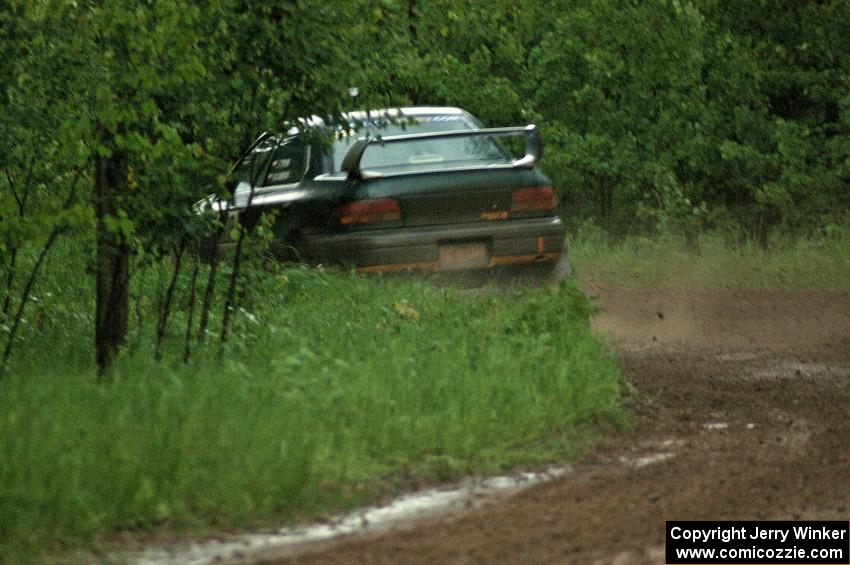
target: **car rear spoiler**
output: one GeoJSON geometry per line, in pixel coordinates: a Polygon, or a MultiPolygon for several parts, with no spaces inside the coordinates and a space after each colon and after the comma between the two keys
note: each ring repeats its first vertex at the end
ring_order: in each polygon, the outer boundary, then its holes
{"type": "Polygon", "coordinates": [[[411,142],[420,140],[471,137],[503,137],[525,135],[526,139],[525,155],[514,161],[508,166],[522,168],[532,168],[542,155],[542,147],[535,124],[530,124],[524,127],[489,128],[470,130],[464,130],[379,137],[362,138],[357,140],[346,154],[341,164],[341,170],[346,172],[350,178],[366,179],[381,177],[381,173],[361,170],[360,163],[363,155],[369,146],[375,144],[387,144],[411,142]]]}

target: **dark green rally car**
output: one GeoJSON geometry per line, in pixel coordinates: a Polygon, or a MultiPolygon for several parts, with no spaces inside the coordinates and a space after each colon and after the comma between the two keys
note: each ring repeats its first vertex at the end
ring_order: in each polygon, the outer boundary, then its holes
{"type": "Polygon", "coordinates": [[[300,136],[295,129],[286,136],[261,136],[234,171],[238,183],[229,202],[207,199],[200,207],[247,218],[269,209],[277,209],[275,250],[282,258],[354,267],[360,272],[397,271],[408,269],[431,271],[483,270],[517,265],[544,274],[566,269],[563,222],[554,212],[556,200],[550,181],[534,166],[541,153],[535,126],[485,129],[469,114],[457,108],[415,107],[346,114],[352,128],[326,126],[318,117],[303,121],[300,136]],[[313,141],[302,133],[304,127],[334,130],[334,143],[313,141]],[[509,138],[525,138],[522,155],[512,157],[509,138]]]}

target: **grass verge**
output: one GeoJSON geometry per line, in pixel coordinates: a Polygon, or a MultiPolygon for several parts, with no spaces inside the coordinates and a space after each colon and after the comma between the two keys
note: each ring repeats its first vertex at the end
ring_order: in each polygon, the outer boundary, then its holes
{"type": "MultiPolygon", "coordinates": [[[[616,364],[589,331],[590,304],[574,285],[500,292],[465,291],[401,279],[366,278],[297,268],[249,280],[252,298],[239,313],[230,344],[222,352],[212,345],[196,353],[191,364],[152,361],[145,327],[131,332],[131,351],[120,358],[110,385],[96,385],[90,361],[88,292],[70,289],[41,290],[25,342],[11,373],[0,382],[0,561],[36,560],[43,551],[84,546],[116,531],[167,528],[196,531],[257,525],[312,516],[364,502],[377,491],[371,485],[412,473],[433,481],[561,456],[575,446],[576,431],[602,423],[624,424],[620,403],[621,383],[616,364]]],[[[179,359],[181,324],[178,314],[165,359],[179,359]]],[[[43,288],[54,280],[47,272],[43,288]]]]}
{"type": "Polygon", "coordinates": [[[682,237],[671,235],[651,239],[633,236],[612,247],[602,232],[590,226],[569,240],[572,261],[580,281],[584,284],[602,282],[644,287],[690,288],[809,289],[850,290],[850,230],[820,237],[800,238],[775,238],[767,252],[752,242],[732,245],[718,234],[706,234],[699,239],[698,254],[687,247],[682,237]]]}

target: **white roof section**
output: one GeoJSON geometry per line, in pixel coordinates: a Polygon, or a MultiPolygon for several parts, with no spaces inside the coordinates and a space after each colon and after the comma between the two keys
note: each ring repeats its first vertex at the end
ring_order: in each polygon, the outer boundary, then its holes
{"type": "MultiPolygon", "coordinates": [[[[433,106],[415,106],[413,107],[406,107],[375,109],[367,111],[354,111],[343,113],[342,117],[348,120],[362,122],[367,120],[367,114],[370,119],[385,117],[395,118],[430,116],[435,115],[466,116],[472,118],[465,110],[457,107],[433,106]]],[[[326,125],[325,121],[321,116],[314,115],[306,118],[301,118],[297,121],[308,127],[320,127],[326,125]]],[[[291,127],[286,134],[291,135],[296,135],[299,128],[291,127]]]]}
{"type": "MultiPolygon", "coordinates": [[[[381,116],[388,116],[393,117],[408,116],[412,117],[430,115],[462,115],[466,112],[460,108],[454,107],[420,106],[408,107],[377,109],[369,110],[368,115],[372,117],[381,116]]],[[[362,120],[367,118],[367,111],[351,111],[342,115],[349,119],[362,120]]]]}

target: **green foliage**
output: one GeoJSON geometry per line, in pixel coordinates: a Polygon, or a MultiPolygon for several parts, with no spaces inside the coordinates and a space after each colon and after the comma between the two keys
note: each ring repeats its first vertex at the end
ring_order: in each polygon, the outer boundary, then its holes
{"type": "Polygon", "coordinates": [[[564,12],[533,52],[528,93],[545,124],[549,123],[557,149],[549,152],[551,173],[565,185],[567,208],[600,220],[605,229],[622,233],[684,232],[700,230],[730,218],[764,243],[769,229],[780,224],[793,229],[820,227],[830,221],[846,222],[850,130],[839,115],[850,70],[850,58],[839,48],[847,39],[837,39],[847,15],[847,3],[804,4],[789,2],[714,3],[658,0],[634,5],[601,1],[576,2],[564,12]]]}
{"type": "MultiPolygon", "coordinates": [[[[149,324],[132,336],[108,386],[94,384],[92,360],[78,352],[87,348],[86,321],[90,316],[88,279],[75,277],[70,288],[62,265],[74,248],[63,247],[44,272],[43,285],[26,327],[26,350],[0,388],[0,558],[16,560],[60,543],[65,547],[85,543],[116,530],[148,528],[167,523],[172,529],[242,527],[338,509],[388,491],[400,470],[430,482],[565,455],[582,439],[575,432],[601,422],[624,423],[619,405],[620,381],[615,362],[588,330],[589,302],[574,286],[478,293],[419,282],[289,268],[270,276],[248,266],[245,293],[227,348],[219,354],[217,343],[197,351],[189,367],[175,361],[152,362],[149,324]]],[[[157,273],[147,268],[134,286],[142,311],[153,309],[157,273]]],[[[181,324],[174,324],[164,346],[167,352],[181,350],[181,324]]],[[[190,288],[186,274],[179,281],[175,300],[183,303],[190,288]]]]}
{"type": "MultiPolygon", "coordinates": [[[[543,0],[521,7],[501,0],[484,5],[466,0],[408,0],[404,2],[286,2],[261,7],[239,0],[194,3],[158,3],[129,8],[121,2],[8,1],[2,17],[15,25],[2,26],[3,74],[0,162],[15,178],[22,178],[35,157],[37,178],[62,178],[93,154],[126,153],[133,172],[123,201],[137,249],[172,248],[185,232],[204,232],[195,224],[189,205],[220,184],[229,164],[261,129],[279,129],[285,120],[350,109],[345,88],[357,84],[363,93],[356,105],[447,104],[464,106],[493,126],[533,119],[541,123],[547,144],[546,167],[560,190],[564,207],[572,217],[594,218],[612,232],[695,231],[732,218],[753,235],[779,224],[796,230],[844,221],[850,175],[850,49],[843,25],[850,15],[845,1],[805,4],[777,0],[724,3],[711,0],[657,0],[641,3],[583,0],[566,4],[543,0]]],[[[3,246],[33,238],[3,225],[3,246]]],[[[13,212],[5,190],[0,208],[5,217],[13,212]]],[[[33,231],[43,233],[39,219],[32,218],[33,231]]]]}
{"type": "MultiPolygon", "coordinates": [[[[184,348],[181,336],[210,272],[199,266],[194,286],[187,271],[176,273],[171,321],[163,305],[180,250],[193,270],[195,254],[220,226],[193,213],[192,204],[213,191],[225,194],[231,164],[262,130],[277,131],[300,117],[316,114],[332,119],[344,110],[415,104],[460,105],[493,126],[537,121],[547,147],[543,165],[558,189],[564,218],[574,229],[594,223],[604,229],[578,231],[574,256],[587,272],[628,272],[657,281],[664,262],[685,281],[728,284],[734,273],[744,284],[846,287],[850,162],[850,5],[846,1],[708,0],[477,2],[470,0],[345,1],[293,0],[261,4],[244,0],[127,3],[117,0],[4,0],[0,8],[0,329],[20,351],[12,356],[0,397],[0,533],[35,541],[49,531],[75,541],[109,528],[221,518],[231,524],[320,503],[327,483],[335,494],[358,480],[431,459],[474,467],[476,458],[505,460],[515,445],[605,414],[616,415],[613,371],[586,332],[587,302],[570,287],[509,296],[476,298],[373,279],[358,281],[281,268],[258,256],[274,234],[271,218],[265,218],[247,241],[248,266],[236,284],[235,323],[223,368],[211,344],[202,345],[190,370],[173,364],[184,348]],[[90,384],[96,229],[132,250],[129,338],[112,387],[90,384]],[[107,187],[109,207],[95,190],[98,163],[113,157],[119,173],[107,187]],[[163,364],[149,364],[156,318],[164,322],[163,364]],[[217,438],[222,448],[211,455],[201,448],[206,437],[217,438]],[[115,492],[127,510],[116,509],[102,492],[115,492]],[[703,256],[682,253],[680,236],[703,256]],[[779,246],[770,256],[748,242],[779,246]],[[347,87],[359,86],[361,98],[349,99],[347,87]],[[40,471],[27,480],[23,470],[30,463],[40,471]],[[523,378],[491,379],[507,370],[523,378]],[[288,416],[271,399],[295,410],[288,416]],[[188,461],[185,477],[175,470],[188,461]],[[807,236],[796,243],[786,233],[807,236]]],[[[223,265],[209,294],[220,305],[231,268],[223,265]]],[[[210,335],[222,319],[211,309],[210,335]]]]}

